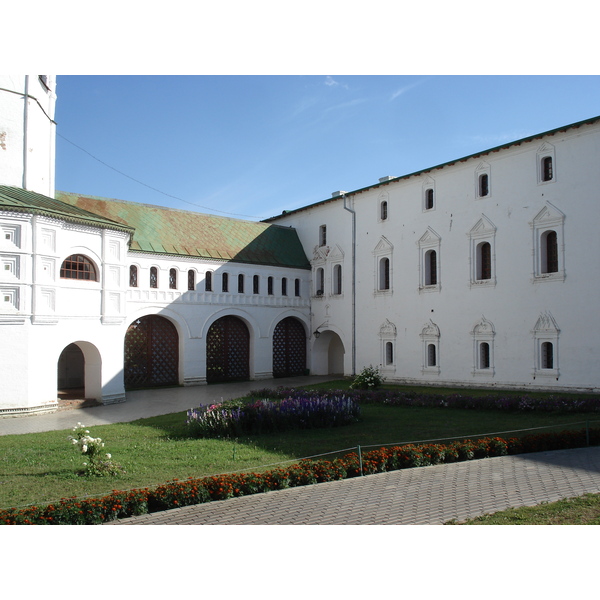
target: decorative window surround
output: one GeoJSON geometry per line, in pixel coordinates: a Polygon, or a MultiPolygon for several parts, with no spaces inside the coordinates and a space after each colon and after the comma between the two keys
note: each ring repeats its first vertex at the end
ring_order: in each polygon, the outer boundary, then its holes
{"type": "Polygon", "coordinates": [[[564,226],[565,216],[561,211],[548,202],[530,224],[533,235],[533,268],[532,283],[564,281],[565,277],[564,258],[564,226]],[[557,256],[554,257],[556,271],[548,272],[549,257],[547,253],[547,234],[552,231],[556,233],[556,250],[557,256]]]}
{"type": "Polygon", "coordinates": [[[544,185],[556,182],[556,170],[555,149],[553,145],[545,142],[537,149],[536,158],[537,180],[539,185],[544,185]],[[549,173],[546,159],[550,159],[550,171],[549,173]]]}
{"type": "Polygon", "coordinates": [[[560,331],[556,322],[549,311],[541,313],[531,333],[534,339],[534,367],[532,373],[534,379],[559,379],[559,365],[558,342],[560,331]],[[548,347],[551,351],[551,367],[547,367],[548,351],[548,347]],[[551,344],[551,346],[545,346],[545,344],[551,344]]]}
{"type": "Polygon", "coordinates": [[[440,337],[440,329],[431,319],[423,328],[420,336],[422,340],[422,366],[421,370],[422,374],[429,374],[440,375],[440,370],[439,341],[440,337]],[[429,347],[433,345],[433,354],[429,347]]]}
{"type": "Polygon", "coordinates": [[[469,232],[470,256],[470,287],[493,287],[496,285],[495,256],[495,242],[496,226],[483,214],[481,218],[469,232]],[[482,246],[485,242],[489,244],[489,277],[485,278],[482,267],[483,258],[482,253],[482,246]]]}
{"type": "Polygon", "coordinates": [[[441,271],[440,254],[441,238],[434,230],[429,227],[423,236],[418,240],[417,244],[419,248],[419,261],[418,265],[419,279],[419,292],[438,292],[441,288],[441,271]],[[432,260],[432,251],[435,252],[435,260],[432,260]],[[435,272],[430,272],[433,267],[435,272]]]}
{"type": "Polygon", "coordinates": [[[491,167],[487,162],[483,161],[477,165],[475,172],[475,198],[478,199],[489,198],[492,196],[491,175],[491,167]]]}
{"type": "Polygon", "coordinates": [[[397,329],[394,323],[391,322],[386,318],[382,324],[379,331],[381,359],[380,363],[381,363],[382,372],[394,372],[396,369],[396,354],[395,350],[397,333],[397,329]]]}
{"type": "Polygon", "coordinates": [[[393,287],[393,265],[392,261],[393,245],[383,235],[373,251],[374,259],[375,287],[375,295],[391,294],[393,287]]]}
{"type": "Polygon", "coordinates": [[[495,334],[494,325],[482,316],[481,320],[472,329],[471,334],[473,338],[473,367],[472,374],[475,376],[493,377],[495,373],[494,364],[494,346],[493,342],[495,334]],[[487,350],[481,346],[487,343],[487,350]],[[487,366],[485,363],[487,358],[487,366]]]}
{"type": "Polygon", "coordinates": [[[435,210],[436,204],[435,182],[434,179],[428,176],[425,180],[422,187],[422,211],[425,212],[435,210]]]}
{"type": "Polygon", "coordinates": [[[382,192],[378,198],[378,221],[383,222],[387,221],[389,216],[389,194],[386,192],[382,192]]]}

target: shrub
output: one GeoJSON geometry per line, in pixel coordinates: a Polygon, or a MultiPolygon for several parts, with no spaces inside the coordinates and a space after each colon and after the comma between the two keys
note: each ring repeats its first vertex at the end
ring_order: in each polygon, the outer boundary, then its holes
{"type": "Polygon", "coordinates": [[[383,381],[378,367],[374,367],[371,365],[368,367],[364,367],[362,371],[356,376],[350,386],[350,389],[365,389],[363,390],[377,389],[382,385],[383,381]]]}
{"type": "Polygon", "coordinates": [[[113,476],[123,472],[124,468],[113,461],[110,453],[102,453],[105,445],[101,438],[92,438],[89,432],[82,423],[78,422],[76,426],[72,429],[75,435],[67,437],[73,444],[77,446],[82,454],[88,458],[88,462],[83,463],[84,469],[78,473],[85,476],[105,476],[109,475],[113,476]]]}

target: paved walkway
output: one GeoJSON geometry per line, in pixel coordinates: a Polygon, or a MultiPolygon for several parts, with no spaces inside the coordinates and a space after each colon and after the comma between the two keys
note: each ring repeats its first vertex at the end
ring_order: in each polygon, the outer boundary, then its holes
{"type": "Polygon", "coordinates": [[[0,435],[32,433],[65,429],[70,429],[79,421],[89,427],[99,425],[133,421],[138,419],[177,412],[233,398],[238,398],[253,390],[283,386],[296,387],[332,380],[331,376],[310,376],[241,382],[174,388],[166,388],[131,391],[127,393],[127,401],[122,403],[36,415],[6,416],[0,418],[0,435]]]}
{"type": "Polygon", "coordinates": [[[600,447],[500,457],[411,469],[301,487],[187,507],[120,520],[106,525],[392,525],[442,524],[453,519],[460,521],[513,507],[531,506],[600,491],[600,447]]]}
{"type": "MultiPolygon", "coordinates": [[[[510,456],[404,470],[220,501],[121,520],[107,525],[275,524],[279,525],[326,524],[344,524],[348,525],[439,524],[455,519],[459,521],[512,507],[529,506],[590,493],[600,493],[600,447],[510,456]]],[[[78,420],[87,426],[133,421],[141,418],[181,411],[208,403],[241,396],[250,390],[287,385],[295,387],[332,379],[327,377],[302,377],[295,378],[182,388],[143,390],[128,393],[127,403],[72,410],[34,416],[8,417],[0,419],[0,435],[21,434],[72,428],[78,420]]]]}

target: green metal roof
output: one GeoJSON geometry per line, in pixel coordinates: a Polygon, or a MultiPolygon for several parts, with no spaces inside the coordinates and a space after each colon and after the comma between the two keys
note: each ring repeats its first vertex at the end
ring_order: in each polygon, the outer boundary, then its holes
{"type": "Polygon", "coordinates": [[[132,229],[126,225],[111,220],[103,216],[89,212],[77,206],[66,204],[59,200],[20,188],[0,185],[0,210],[42,215],[72,222],[108,229],[113,229],[132,233],[132,229]]]}
{"type": "Polygon", "coordinates": [[[134,229],[130,250],[156,254],[177,255],[264,265],[309,269],[310,266],[295,229],[289,227],[242,220],[119,200],[95,197],[63,192],[56,192],[57,199],[71,206],[134,229]]]}

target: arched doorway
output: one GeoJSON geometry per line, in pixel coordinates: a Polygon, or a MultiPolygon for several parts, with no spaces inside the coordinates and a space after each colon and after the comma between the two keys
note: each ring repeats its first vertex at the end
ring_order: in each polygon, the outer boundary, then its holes
{"type": "Polygon", "coordinates": [[[67,345],[60,354],[57,364],[57,387],[59,399],[95,399],[100,401],[102,397],[102,362],[100,354],[96,346],[90,342],[78,341],[67,345]]]}
{"type": "Polygon", "coordinates": [[[330,330],[320,331],[320,336],[315,340],[312,352],[312,356],[311,373],[318,375],[344,375],[344,361],[345,351],[343,343],[338,334],[330,330]]]}
{"type": "Polygon", "coordinates": [[[59,397],[64,399],[81,398],[85,398],[85,360],[83,352],[76,344],[72,343],[65,347],[61,353],[58,362],[58,380],[57,384],[59,397]]]}
{"type": "Polygon", "coordinates": [[[287,317],[280,321],[275,328],[273,336],[273,377],[286,377],[304,375],[306,368],[306,335],[305,330],[302,324],[298,319],[291,317],[287,317]]]}
{"type": "Polygon", "coordinates": [[[150,315],[138,319],[131,324],[126,332],[124,352],[125,356],[124,373],[124,381],[126,389],[175,385],[179,384],[179,338],[176,328],[168,319],[155,315],[150,315]]]}
{"type": "Polygon", "coordinates": [[[225,316],[214,322],[210,327],[207,334],[206,343],[207,383],[219,382],[249,380],[249,359],[250,337],[247,326],[241,319],[231,316],[225,316]]]}

